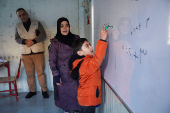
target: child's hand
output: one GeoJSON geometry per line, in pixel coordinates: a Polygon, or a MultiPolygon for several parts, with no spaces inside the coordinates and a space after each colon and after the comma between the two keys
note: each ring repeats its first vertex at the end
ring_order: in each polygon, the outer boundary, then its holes
{"type": "Polygon", "coordinates": [[[100,34],[100,36],[102,40],[106,40],[107,34],[107,30],[103,30],[105,29],[103,28],[100,34]]]}

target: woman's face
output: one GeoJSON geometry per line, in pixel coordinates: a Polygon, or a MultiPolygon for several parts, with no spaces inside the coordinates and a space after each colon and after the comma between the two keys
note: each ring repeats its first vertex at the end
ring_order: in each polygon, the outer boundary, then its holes
{"type": "Polygon", "coordinates": [[[64,35],[68,35],[69,31],[69,26],[67,21],[62,21],[61,24],[60,31],[61,29],[61,34],[64,35]]]}

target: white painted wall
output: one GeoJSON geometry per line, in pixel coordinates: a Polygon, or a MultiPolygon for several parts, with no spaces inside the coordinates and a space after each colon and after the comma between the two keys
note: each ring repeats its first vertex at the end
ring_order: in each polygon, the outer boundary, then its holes
{"type": "Polygon", "coordinates": [[[84,12],[84,7],[82,6],[82,2],[84,2],[84,0],[79,0],[79,20],[78,18],[79,22],[79,35],[82,39],[83,38],[85,37],[84,26],[84,15],[85,17],[84,12]]]}
{"type": "MultiPolygon", "coordinates": [[[[11,76],[14,76],[15,70],[16,70],[18,66],[19,58],[21,57],[19,47],[15,40],[15,24],[21,21],[17,18],[16,11],[17,9],[22,7],[23,8],[28,12],[30,18],[33,19],[39,20],[43,26],[45,30],[47,35],[47,39],[44,43],[45,47],[45,72],[47,80],[47,86],[50,91],[52,91],[53,90],[52,77],[51,71],[49,67],[49,63],[48,46],[50,43],[50,39],[54,37],[57,31],[57,19],[63,16],[63,17],[67,17],[70,22],[71,28],[71,32],[79,35],[84,38],[84,9],[81,4],[82,0],[70,0],[0,0],[0,59],[8,59],[10,62],[10,66],[11,76]]],[[[22,67],[20,77],[17,83],[18,87],[18,91],[22,92],[26,92],[28,91],[28,87],[27,83],[25,70],[22,62],[22,67]]],[[[0,70],[0,76],[7,76],[7,72],[5,67],[1,67],[0,70]]],[[[0,84],[0,90],[8,89],[8,84],[0,84]]],[[[40,87],[37,79],[36,78],[37,87],[37,91],[40,91],[40,87]]]]}
{"type": "Polygon", "coordinates": [[[119,99],[120,98],[117,98],[116,94],[114,94],[112,90],[110,88],[105,82],[102,78],[102,92],[101,90],[102,96],[102,103],[98,108],[97,106],[96,113],[132,113],[126,109],[126,108],[119,99]]]}
{"type": "Polygon", "coordinates": [[[92,44],[92,19],[91,6],[92,6],[91,3],[91,1],[89,5],[88,2],[92,0],[85,0],[85,12],[84,23],[84,27],[85,31],[84,29],[85,35],[85,39],[86,37],[91,44],[92,44]],[[89,14],[89,22],[91,23],[87,24],[88,18],[87,20],[88,16],[89,14]]]}

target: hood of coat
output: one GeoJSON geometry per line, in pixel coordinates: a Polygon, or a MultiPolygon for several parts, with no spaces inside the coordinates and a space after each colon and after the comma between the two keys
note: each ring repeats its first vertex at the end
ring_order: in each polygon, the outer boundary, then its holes
{"type": "Polygon", "coordinates": [[[49,40],[51,41],[49,42],[55,42],[59,40],[55,38],[53,38],[49,40]]]}
{"type": "Polygon", "coordinates": [[[73,63],[75,60],[84,58],[86,56],[80,56],[77,54],[73,54],[70,58],[68,62],[69,67],[70,71],[71,71],[73,67],[73,63]]]}
{"type": "Polygon", "coordinates": [[[76,54],[73,54],[70,58],[68,63],[70,71],[71,71],[71,75],[72,79],[77,80],[79,79],[79,69],[81,65],[81,63],[85,60],[83,58],[86,56],[80,56],[76,54]],[[81,59],[80,60],[75,68],[73,70],[73,62],[77,60],[77,59],[81,59]]]}

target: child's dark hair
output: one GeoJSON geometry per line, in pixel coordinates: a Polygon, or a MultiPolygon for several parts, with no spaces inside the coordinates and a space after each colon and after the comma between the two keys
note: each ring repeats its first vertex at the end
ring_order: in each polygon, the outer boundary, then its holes
{"type": "Polygon", "coordinates": [[[24,8],[18,8],[16,11],[16,13],[21,10],[25,11],[26,12],[24,8]]]}
{"type": "Polygon", "coordinates": [[[73,54],[77,54],[77,51],[81,50],[81,48],[84,42],[89,40],[85,39],[87,38],[80,38],[76,40],[75,40],[72,45],[73,53],[73,54]]]}

